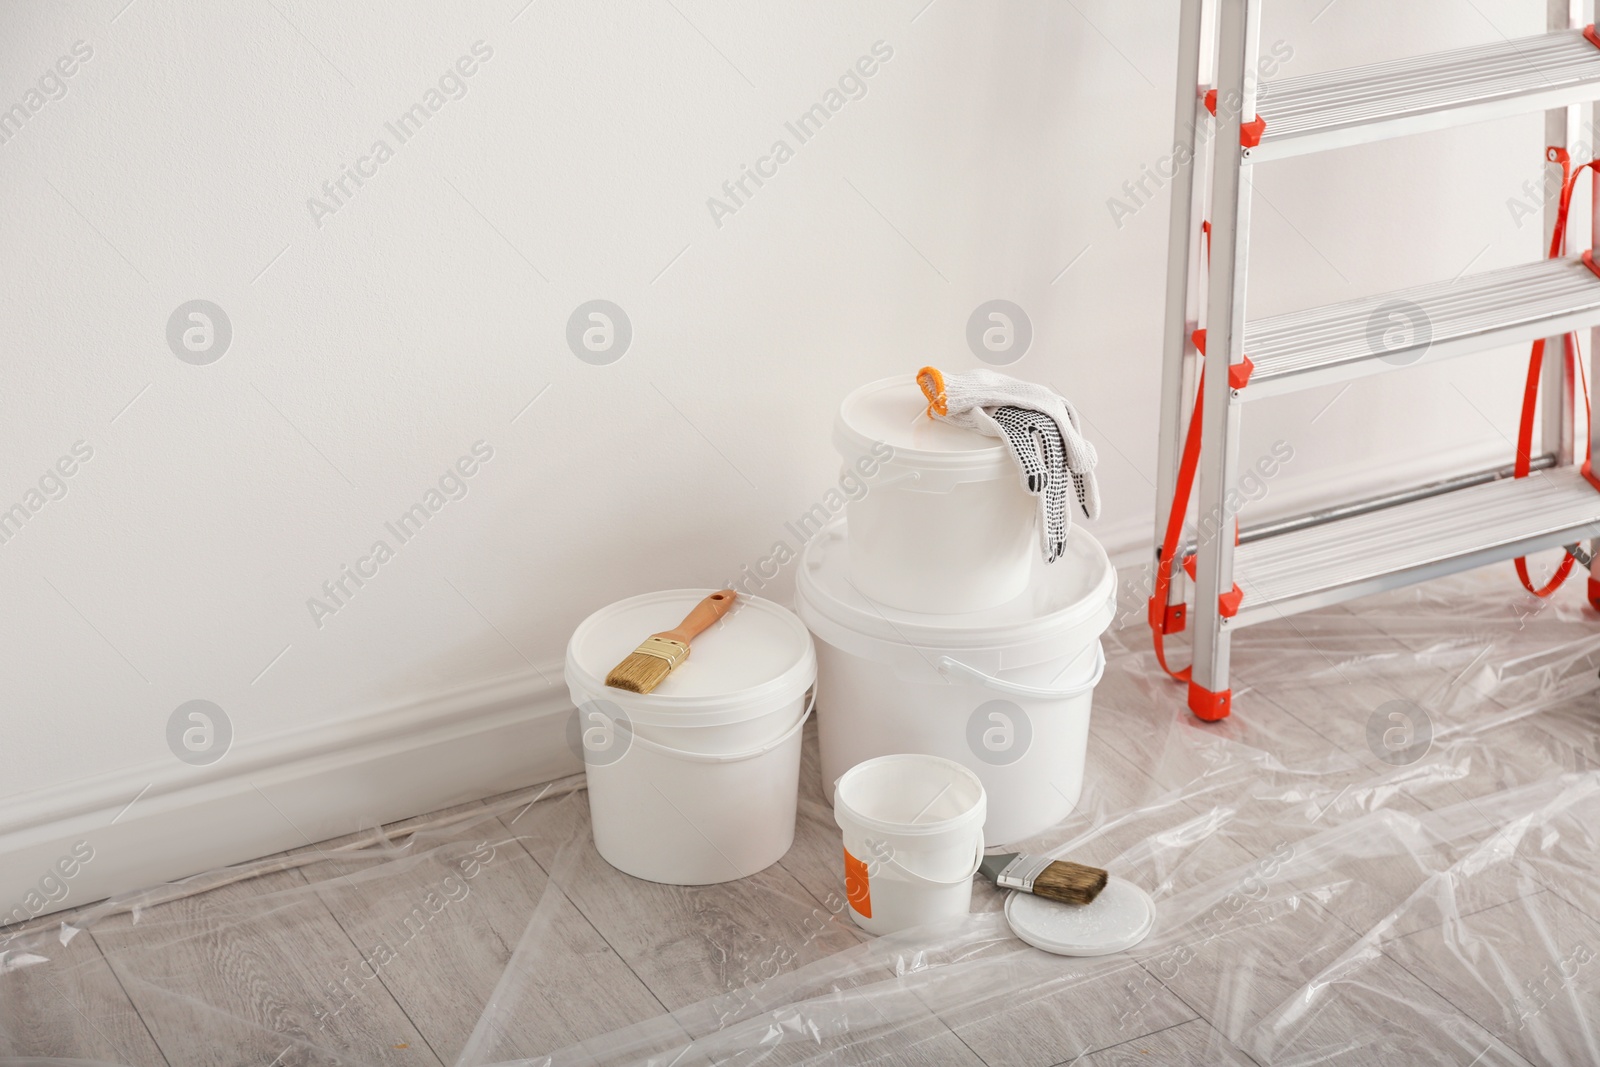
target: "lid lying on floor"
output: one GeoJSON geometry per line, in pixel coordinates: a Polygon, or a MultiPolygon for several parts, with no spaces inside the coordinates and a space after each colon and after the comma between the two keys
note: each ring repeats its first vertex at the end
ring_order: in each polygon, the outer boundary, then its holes
{"type": "Polygon", "coordinates": [[[1130,882],[1113,876],[1092,903],[1081,906],[1067,905],[1022,892],[1012,892],[1005,906],[1005,914],[1014,934],[1030,945],[1052,953],[1071,956],[1098,956],[1124,951],[1140,943],[1154,927],[1155,910],[1152,898],[1142,889],[1130,882]]]}
{"type": "Polygon", "coordinates": [[[680,726],[708,726],[748,720],[778,709],[804,694],[815,678],[815,658],[810,633],[793,613],[771,601],[741,593],[728,614],[693,640],[689,656],[650,694],[638,694],[604,686],[605,676],[650,635],[674,628],[713,589],[686,589],[643,594],[601,608],[578,625],[568,644],[564,674],[575,704],[602,698],[618,704],[635,721],[680,726]]]}
{"type": "Polygon", "coordinates": [[[911,374],[871,382],[854,390],[841,402],[835,423],[833,443],[848,465],[864,457],[875,459],[887,468],[931,474],[938,472],[955,481],[982,481],[1017,476],[1017,470],[999,439],[926,417],[927,400],[911,374]]]}

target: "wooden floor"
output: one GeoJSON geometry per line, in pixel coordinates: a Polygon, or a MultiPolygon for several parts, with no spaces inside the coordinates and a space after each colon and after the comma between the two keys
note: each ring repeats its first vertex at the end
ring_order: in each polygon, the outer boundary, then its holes
{"type": "Polygon", "coordinates": [[[695,889],[643,883],[612,870],[592,849],[583,791],[498,797],[389,827],[390,844],[339,853],[324,842],[313,862],[129,914],[92,917],[35,942],[0,978],[0,1054],[134,1065],[483,1064],[554,1055],[553,1063],[781,1063],[1055,1065],[1282,1063],[1596,1064],[1600,1059],[1600,770],[1596,770],[1600,620],[1571,600],[1535,613],[1502,582],[1479,578],[1296,618],[1239,635],[1235,717],[1214,727],[1195,727],[1180,708],[1181,690],[1157,677],[1139,629],[1116,630],[1106,640],[1111,666],[1097,695],[1084,800],[1070,820],[1033,843],[1107,866],[1151,890],[1161,910],[1157,932],[1134,952],[1090,961],[1047,956],[1007,937],[995,892],[980,886],[966,927],[907,938],[869,939],[842,916],[838,834],[821,796],[813,726],[808,728],[798,840],[783,861],[745,880],[695,889]],[[1370,726],[1394,700],[1425,708],[1436,736],[1425,758],[1399,767],[1375,757],[1370,726]],[[406,836],[446,815],[454,824],[406,836]]]}

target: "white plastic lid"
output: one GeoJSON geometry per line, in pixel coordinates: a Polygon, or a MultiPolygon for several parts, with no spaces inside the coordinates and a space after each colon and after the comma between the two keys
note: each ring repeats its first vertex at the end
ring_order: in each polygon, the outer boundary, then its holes
{"type": "Polygon", "coordinates": [[[807,544],[796,579],[796,609],[817,636],[838,648],[870,658],[873,642],[944,651],[1003,651],[1014,665],[1029,663],[1028,647],[1041,649],[1035,663],[1060,653],[1050,647],[1098,616],[1103,630],[1115,613],[1116,574],[1102,546],[1080,525],[1070,529],[1063,556],[1051,565],[1035,555],[1028,589],[1009,602],[976,612],[934,615],[895,609],[866,598],[849,579],[848,540],[843,519],[836,520],[807,544]]]}
{"type": "Polygon", "coordinates": [[[893,448],[893,454],[882,466],[944,475],[943,481],[980,481],[1017,476],[1017,470],[999,439],[926,417],[927,401],[912,374],[875,381],[854,390],[841,403],[835,423],[834,444],[847,464],[871,453],[875,444],[882,442],[893,448]]]}
{"type": "Polygon", "coordinates": [[[693,640],[690,654],[651,694],[638,694],[605,686],[604,677],[650,635],[674,628],[713,589],[686,589],[645,594],[614,603],[590,615],[575,629],[566,651],[565,677],[575,705],[599,698],[612,701],[635,721],[660,725],[709,726],[744,721],[775,711],[803,695],[815,680],[816,664],[811,638],[803,623],[790,611],[771,601],[742,594],[726,616],[693,640]]]}
{"type": "Polygon", "coordinates": [[[1063,904],[1023,892],[1012,892],[1005,906],[1006,919],[1016,936],[1034,947],[1057,954],[1071,956],[1099,956],[1124,951],[1140,943],[1152,930],[1156,918],[1153,899],[1141,888],[1120,878],[1109,877],[1106,886],[1090,904],[1079,906],[1063,904]]]}

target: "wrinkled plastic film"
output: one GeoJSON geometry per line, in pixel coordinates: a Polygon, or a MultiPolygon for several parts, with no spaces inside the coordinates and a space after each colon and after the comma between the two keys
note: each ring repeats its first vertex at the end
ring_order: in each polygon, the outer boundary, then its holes
{"type": "Polygon", "coordinates": [[[394,827],[362,849],[324,845],[302,864],[165,904],[161,892],[109,902],[0,948],[0,1050],[20,1057],[100,1048],[91,1026],[105,1030],[107,1062],[149,1062],[134,1023],[160,1048],[228,1048],[243,1062],[492,1064],[927,1063],[1260,1063],[1575,1064],[1600,1062],[1600,811],[1600,620],[1574,589],[1547,605],[1525,596],[1503,568],[1249,629],[1235,635],[1235,714],[1214,726],[1196,723],[1154,661],[1136,609],[1105,640],[1109,664],[1096,696],[1085,788],[1076,813],[1049,833],[1015,845],[1105,867],[1152,893],[1156,929],[1132,951],[1088,960],[1049,956],[1010,936],[999,893],[979,881],[968,920],[871,939],[847,918],[838,830],[823,800],[814,739],[808,736],[796,843],[782,862],[745,880],[700,888],[652,885],[615,872],[594,852],[583,790],[534,791],[447,813],[456,821],[411,834],[394,827]],[[123,990],[137,1017],[102,1018],[108,988],[123,990]],[[53,1047],[40,1022],[79,1030],[53,1047]]]}

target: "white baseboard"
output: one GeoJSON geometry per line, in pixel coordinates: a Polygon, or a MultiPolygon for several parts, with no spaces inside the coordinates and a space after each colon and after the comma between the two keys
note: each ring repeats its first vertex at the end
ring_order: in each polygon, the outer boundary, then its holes
{"type": "Polygon", "coordinates": [[[321,726],[263,740],[253,746],[237,745],[215,764],[204,768],[167,764],[122,771],[14,798],[0,810],[0,924],[70,908],[119,894],[578,772],[582,766],[565,741],[570,704],[559,665],[475,685],[321,726]],[[92,848],[92,860],[75,862],[86,850],[92,848]]]}

